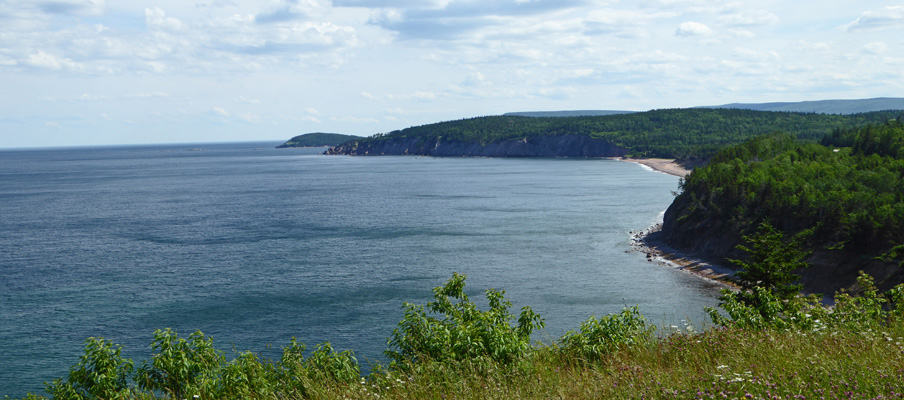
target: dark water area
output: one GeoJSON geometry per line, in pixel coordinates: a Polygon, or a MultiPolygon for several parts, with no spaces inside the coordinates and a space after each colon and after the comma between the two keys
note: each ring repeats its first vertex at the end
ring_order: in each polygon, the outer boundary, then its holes
{"type": "Polygon", "coordinates": [[[528,304],[546,320],[547,327],[536,339],[552,341],[593,315],[604,315],[635,305],[654,323],[704,322],[703,307],[716,304],[717,288],[693,276],[648,262],[642,253],[629,252],[630,231],[650,227],[672,200],[679,179],[628,163],[609,160],[320,156],[321,149],[273,149],[279,143],[241,143],[0,151],[0,355],[0,395],[19,397],[43,390],[43,382],[63,377],[78,360],[87,337],[104,337],[124,346],[124,354],[139,362],[149,356],[153,330],[170,326],[185,337],[198,329],[213,338],[216,347],[232,355],[232,349],[256,351],[275,359],[293,335],[310,347],[327,340],[338,350],[352,349],[363,364],[380,361],[389,335],[401,317],[403,302],[429,302],[432,290],[457,272],[467,274],[467,292],[475,300],[488,288],[504,289],[517,310],[528,304]]]}

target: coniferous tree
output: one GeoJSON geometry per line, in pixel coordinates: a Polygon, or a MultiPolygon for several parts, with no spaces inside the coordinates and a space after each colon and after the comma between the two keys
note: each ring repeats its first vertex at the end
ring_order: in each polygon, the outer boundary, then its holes
{"type": "Polygon", "coordinates": [[[756,234],[742,237],[748,245],[738,245],[737,248],[747,253],[748,257],[747,261],[734,259],[728,260],[742,269],[736,273],[740,287],[746,291],[750,291],[757,287],[767,289],[779,298],[786,299],[793,297],[800,291],[802,285],[793,283],[800,277],[792,272],[798,269],[804,268],[809,265],[801,260],[807,254],[799,250],[799,245],[796,240],[785,244],[783,233],[777,230],[767,222],[762,222],[759,227],[756,234]]]}

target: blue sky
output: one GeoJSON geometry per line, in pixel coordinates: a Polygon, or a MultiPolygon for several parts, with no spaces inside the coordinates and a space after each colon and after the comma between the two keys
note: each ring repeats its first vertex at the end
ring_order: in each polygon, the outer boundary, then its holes
{"type": "Polygon", "coordinates": [[[0,0],[0,147],[62,146],[149,143],[284,140],[301,133],[323,131],[365,136],[433,122],[518,111],[591,109],[642,110],[731,103],[886,97],[904,97],[904,4],[890,1],[758,1],[672,0],[607,1],[559,0],[160,0],[152,2],[101,0],[0,0]]]}

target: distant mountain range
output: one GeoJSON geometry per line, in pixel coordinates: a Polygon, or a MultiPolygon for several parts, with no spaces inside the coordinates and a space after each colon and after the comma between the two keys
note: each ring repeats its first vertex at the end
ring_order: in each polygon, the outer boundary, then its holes
{"type": "Polygon", "coordinates": [[[802,112],[828,114],[852,114],[877,111],[894,110],[904,110],[904,98],[873,98],[871,99],[847,100],[828,100],[795,102],[751,103],[735,103],[717,106],[704,106],[700,108],[724,108],[747,109],[762,111],[802,112]]]}
{"type": "MultiPolygon", "coordinates": [[[[870,99],[844,100],[830,100],[791,102],[749,103],[735,103],[713,106],[700,106],[696,108],[746,109],[760,111],[789,112],[796,112],[845,115],[877,111],[894,110],[904,110],[904,98],[874,98],[870,99]]],[[[554,111],[514,112],[503,114],[507,116],[546,117],[559,117],[592,116],[626,114],[632,113],[637,111],[595,110],[577,110],[573,111],[554,111]]]]}

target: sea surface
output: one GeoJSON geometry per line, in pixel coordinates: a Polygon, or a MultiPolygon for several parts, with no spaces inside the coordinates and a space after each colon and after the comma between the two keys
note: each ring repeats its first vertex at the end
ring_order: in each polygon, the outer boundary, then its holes
{"type": "Polygon", "coordinates": [[[383,360],[386,341],[402,315],[403,302],[424,303],[431,299],[431,289],[444,283],[455,272],[467,274],[467,293],[478,301],[486,288],[505,289],[516,313],[527,304],[546,319],[547,327],[535,339],[550,342],[587,319],[637,305],[650,322],[662,325],[705,322],[703,307],[717,304],[718,288],[700,278],[646,261],[643,253],[630,252],[630,231],[645,229],[658,220],[673,198],[679,179],[631,163],[598,159],[530,159],[321,156],[322,149],[275,149],[276,142],[18,150],[0,152],[0,397],[43,391],[43,382],[63,377],[79,360],[87,337],[104,337],[124,346],[123,353],[138,363],[149,356],[153,330],[170,326],[185,337],[198,329],[213,338],[215,346],[232,356],[233,349],[254,351],[276,359],[293,336],[311,347],[326,340],[339,350],[352,349],[363,366],[383,360]]]}

